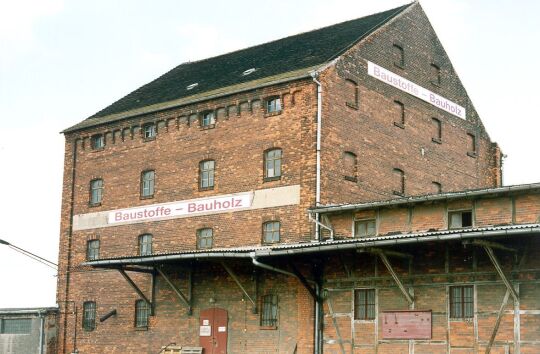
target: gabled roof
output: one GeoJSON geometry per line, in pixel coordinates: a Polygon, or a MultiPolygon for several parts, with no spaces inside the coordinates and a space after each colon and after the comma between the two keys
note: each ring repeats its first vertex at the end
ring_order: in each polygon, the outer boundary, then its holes
{"type": "MultiPolygon", "coordinates": [[[[157,105],[165,102],[178,101],[178,105],[188,103],[183,99],[193,96],[200,97],[202,93],[272,77],[278,77],[286,73],[303,71],[303,77],[309,77],[309,71],[315,67],[333,60],[354,44],[412,5],[408,4],[403,6],[376,14],[288,37],[267,43],[198,61],[181,64],[155,80],[141,87],[80,123],[63,131],[67,132],[105,123],[126,117],[118,113],[138,110],[138,114],[147,113],[141,108],[154,105],[157,110],[162,107],[157,105]],[[257,69],[246,76],[242,73],[252,68],[257,69]],[[188,91],[187,87],[195,83],[199,84],[188,91]]],[[[298,75],[284,75],[297,80],[298,75]]],[[[225,95],[228,90],[221,92],[225,95]]]]}

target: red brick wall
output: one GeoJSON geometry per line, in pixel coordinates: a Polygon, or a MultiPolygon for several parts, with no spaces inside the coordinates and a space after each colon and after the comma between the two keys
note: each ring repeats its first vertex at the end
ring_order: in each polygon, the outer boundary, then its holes
{"type": "Polygon", "coordinates": [[[335,64],[321,75],[323,86],[322,203],[342,203],[395,198],[396,180],[392,172],[395,167],[405,171],[405,194],[410,195],[434,193],[433,180],[442,184],[443,191],[449,191],[496,186],[498,180],[500,155],[492,144],[476,112],[451,63],[419,5],[415,5],[338,58],[335,64]],[[466,108],[467,120],[456,117],[367,75],[367,60],[377,64],[466,108]],[[357,154],[358,166],[357,182],[344,180],[342,155],[345,150],[357,154]],[[405,49],[405,65],[402,69],[395,66],[391,50],[394,43],[400,43],[405,49]],[[346,104],[351,101],[351,89],[346,79],[352,79],[358,84],[359,102],[357,109],[346,104]],[[436,63],[442,69],[442,82],[439,87],[431,83],[430,63],[436,63]],[[442,137],[441,144],[433,142],[432,117],[442,121],[442,137]],[[401,127],[395,125],[396,117],[395,100],[402,102],[405,108],[405,124],[401,127]],[[468,133],[477,135],[478,157],[468,157],[468,133]]]}

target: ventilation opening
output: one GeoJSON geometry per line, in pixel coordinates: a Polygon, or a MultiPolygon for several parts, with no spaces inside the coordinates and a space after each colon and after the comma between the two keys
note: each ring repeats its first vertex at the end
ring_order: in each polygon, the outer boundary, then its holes
{"type": "Polygon", "coordinates": [[[191,84],[186,87],[186,90],[191,90],[199,85],[197,84],[199,83],[195,83],[191,84]]]}
{"type": "Polygon", "coordinates": [[[256,71],[258,69],[254,68],[251,68],[246,70],[241,74],[244,76],[246,76],[256,71]]]}

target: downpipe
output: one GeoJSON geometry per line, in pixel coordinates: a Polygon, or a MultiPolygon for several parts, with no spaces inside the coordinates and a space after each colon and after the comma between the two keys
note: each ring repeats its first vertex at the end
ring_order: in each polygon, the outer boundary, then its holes
{"type": "MultiPolygon", "coordinates": [[[[316,153],[316,206],[319,206],[321,201],[321,145],[322,116],[322,84],[317,80],[318,76],[318,72],[314,72],[311,74],[313,80],[317,86],[317,118],[316,153]]],[[[320,228],[316,226],[315,233],[315,241],[320,241],[320,228]]],[[[315,218],[319,223],[320,217],[319,213],[316,213],[315,218]]]]}

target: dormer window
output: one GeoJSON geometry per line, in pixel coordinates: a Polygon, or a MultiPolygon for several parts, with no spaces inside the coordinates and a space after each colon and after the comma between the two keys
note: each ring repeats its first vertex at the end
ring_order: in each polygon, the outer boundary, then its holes
{"type": "Polygon", "coordinates": [[[241,74],[244,76],[246,76],[256,71],[258,69],[254,68],[251,68],[246,70],[241,74]]]}
{"type": "Polygon", "coordinates": [[[281,111],[282,110],[281,99],[278,97],[268,98],[266,107],[267,109],[267,113],[277,113],[281,111]]]}
{"type": "Polygon", "coordinates": [[[191,90],[198,86],[200,84],[196,83],[195,83],[188,85],[186,88],[186,90],[191,90]]]}

